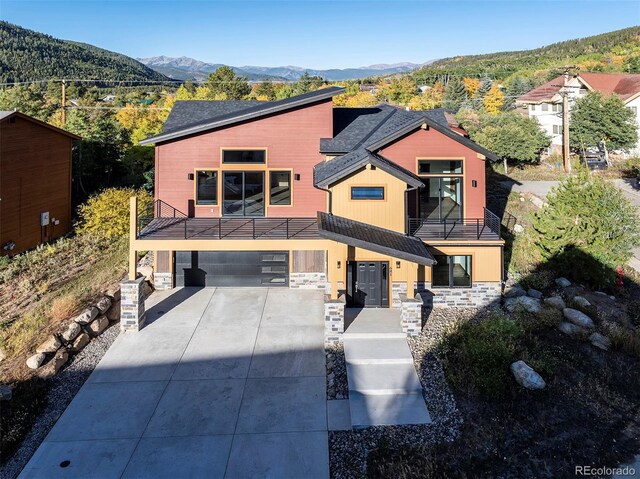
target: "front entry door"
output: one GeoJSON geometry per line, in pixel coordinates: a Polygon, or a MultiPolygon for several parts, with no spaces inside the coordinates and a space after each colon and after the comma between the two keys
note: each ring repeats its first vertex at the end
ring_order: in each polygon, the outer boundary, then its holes
{"type": "Polygon", "coordinates": [[[364,261],[360,262],[349,262],[348,278],[350,305],[354,307],[389,307],[388,288],[389,283],[388,274],[388,262],[370,261],[364,261]]]}

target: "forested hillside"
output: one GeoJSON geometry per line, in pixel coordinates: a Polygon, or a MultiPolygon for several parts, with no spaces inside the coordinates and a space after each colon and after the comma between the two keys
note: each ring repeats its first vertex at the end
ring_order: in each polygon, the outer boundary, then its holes
{"type": "Polygon", "coordinates": [[[86,44],[62,40],[5,22],[0,21],[0,83],[56,79],[62,78],[108,80],[169,80],[166,76],[151,69],[130,57],[86,44]]]}
{"type": "Polygon", "coordinates": [[[564,65],[577,65],[584,71],[640,73],[640,25],[624,29],[589,37],[565,41],[531,50],[454,57],[438,60],[414,72],[413,77],[419,82],[429,83],[441,79],[445,75],[453,75],[469,77],[485,76],[497,80],[508,80],[515,76],[527,77],[540,76],[552,76],[564,65]]]}

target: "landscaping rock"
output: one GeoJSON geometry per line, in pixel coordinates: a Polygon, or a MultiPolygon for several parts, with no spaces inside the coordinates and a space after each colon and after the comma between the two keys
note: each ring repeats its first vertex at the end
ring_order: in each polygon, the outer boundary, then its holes
{"type": "Polygon", "coordinates": [[[90,337],[87,333],[83,332],[76,338],[72,345],[72,351],[74,352],[78,352],[82,350],[90,341],[90,337]]]}
{"type": "Polygon", "coordinates": [[[539,291],[532,288],[531,288],[527,291],[527,295],[533,298],[540,299],[541,299],[543,295],[542,292],[539,291]]]}
{"type": "Polygon", "coordinates": [[[609,350],[611,346],[611,340],[605,336],[599,333],[595,332],[589,336],[589,340],[593,346],[597,347],[603,350],[609,350]]]}
{"type": "Polygon", "coordinates": [[[57,351],[61,345],[61,342],[56,335],[50,335],[46,341],[39,345],[36,349],[36,353],[53,353],[57,351]]]}
{"type": "Polygon", "coordinates": [[[111,307],[107,312],[106,315],[109,320],[110,321],[114,322],[119,320],[120,318],[120,301],[118,300],[119,301],[114,301],[111,307]]]}
{"type": "Polygon", "coordinates": [[[88,308],[82,313],[73,320],[80,325],[84,325],[88,324],[96,318],[99,312],[98,308],[93,307],[88,308]]]}
{"type": "Polygon", "coordinates": [[[527,389],[542,389],[547,385],[540,375],[523,361],[519,360],[511,364],[511,370],[515,379],[519,384],[527,389]]]}
{"type": "Polygon", "coordinates": [[[581,327],[569,322],[562,322],[558,325],[558,329],[563,333],[570,336],[575,337],[579,337],[586,336],[587,330],[581,327]]]}
{"type": "Polygon", "coordinates": [[[543,200],[540,198],[534,195],[530,195],[529,199],[532,204],[538,208],[543,208],[544,204],[545,204],[543,200]]]}
{"type": "Polygon", "coordinates": [[[105,293],[107,296],[111,297],[114,302],[120,300],[121,298],[120,286],[116,284],[108,289],[105,293]]]}
{"type": "Polygon", "coordinates": [[[137,273],[142,276],[144,276],[146,281],[150,281],[152,280],[153,272],[153,267],[150,265],[142,265],[137,267],[137,273]]]}
{"type": "Polygon", "coordinates": [[[517,297],[524,296],[526,295],[526,291],[520,286],[518,285],[514,285],[506,289],[504,294],[505,298],[513,298],[517,297]]]}
{"type": "Polygon", "coordinates": [[[591,304],[587,299],[582,296],[575,296],[573,299],[574,303],[579,306],[585,308],[587,308],[591,306],[591,304]]]}
{"type": "Polygon", "coordinates": [[[109,297],[105,296],[100,299],[96,305],[100,313],[104,314],[110,307],[112,303],[112,301],[109,297]]]}
{"type": "Polygon", "coordinates": [[[516,234],[520,234],[524,232],[524,228],[523,226],[519,224],[515,224],[513,228],[514,233],[516,234]]]}
{"type": "Polygon", "coordinates": [[[56,354],[48,363],[38,370],[38,376],[43,379],[47,379],[56,375],[68,360],[68,352],[63,349],[56,353],[56,354]]]}
{"type": "Polygon", "coordinates": [[[5,354],[4,350],[0,349],[0,364],[6,357],[6,352],[5,354]]]}
{"type": "Polygon", "coordinates": [[[555,283],[559,286],[565,288],[563,287],[567,287],[571,286],[571,282],[567,279],[563,277],[560,277],[555,279],[555,283]]]}
{"type": "Polygon", "coordinates": [[[90,332],[93,336],[97,336],[101,334],[109,325],[109,320],[105,315],[100,316],[90,324],[88,328],[90,332]]]}
{"type": "Polygon", "coordinates": [[[565,309],[566,305],[562,297],[558,296],[553,296],[546,298],[542,301],[546,304],[556,309],[561,311],[565,309]]]}
{"type": "Polygon", "coordinates": [[[8,385],[0,384],[0,401],[7,401],[11,400],[12,396],[12,388],[8,385]]]}
{"type": "Polygon", "coordinates": [[[514,298],[507,298],[505,301],[505,307],[509,312],[513,312],[520,308],[528,312],[536,314],[540,312],[542,308],[540,300],[527,296],[519,296],[514,298]]]}
{"type": "Polygon", "coordinates": [[[73,320],[68,326],[67,330],[63,332],[61,336],[66,342],[70,342],[74,340],[78,336],[82,330],[81,326],[73,320]]]}
{"type": "Polygon", "coordinates": [[[26,362],[27,367],[34,370],[39,368],[43,363],[46,357],[45,353],[37,353],[27,359],[26,362]]]}
{"type": "Polygon", "coordinates": [[[593,328],[594,324],[590,317],[578,310],[570,308],[564,308],[563,313],[564,317],[574,324],[583,328],[593,328]]]}

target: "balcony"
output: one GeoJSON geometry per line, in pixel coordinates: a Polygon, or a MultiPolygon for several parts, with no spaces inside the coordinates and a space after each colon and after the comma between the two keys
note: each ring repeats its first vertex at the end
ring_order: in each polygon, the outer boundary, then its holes
{"type": "Polygon", "coordinates": [[[489,210],[484,207],[484,214],[483,218],[470,218],[433,220],[426,218],[414,218],[408,219],[408,228],[409,234],[420,238],[425,242],[458,240],[463,241],[475,240],[480,241],[495,241],[501,239],[501,222],[500,218],[489,210]]]}

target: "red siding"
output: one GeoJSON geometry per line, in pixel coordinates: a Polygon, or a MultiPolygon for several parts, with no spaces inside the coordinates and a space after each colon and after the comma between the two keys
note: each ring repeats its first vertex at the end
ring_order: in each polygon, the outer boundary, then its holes
{"type": "Polygon", "coordinates": [[[485,183],[485,161],[478,158],[476,152],[471,150],[436,130],[430,129],[428,130],[419,130],[380,150],[380,154],[413,172],[417,173],[417,157],[424,157],[441,158],[460,157],[465,157],[465,167],[464,176],[465,180],[464,197],[465,218],[482,218],[486,200],[485,183]],[[477,180],[477,187],[472,188],[472,180],[477,180]]]}
{"type": "MultiPolygon", "coordinates": [[[[326,210],[326,193],[313,188],[313,166],[323,160],[324,156],[319,153],[319,139],[332,137],[332,101],[324,102],[262,119],[167,143],[156,147],[156,197],[187,214],[188,201],[194,199],[194,180],[188,180],[187,175],[194,172],[194,168],[220,168],[220,149],[224,147],[252,147],[268,149],[268,168],[293,169],[293,174],[300,174],[300,181],[295,181],[292,175],[293,191],[293,207],[274,206],[267,209],[266,215],[272,217],[314,217],[318,210],[326,210]]],[[[195,207],[195,216],[220,216],[219,206],[195,207]]],[[[218,191],[218,202],[221,202],[221,191],[218,191]]],[[[238,165],[238,170],[244,169],[238,165]]]]}

